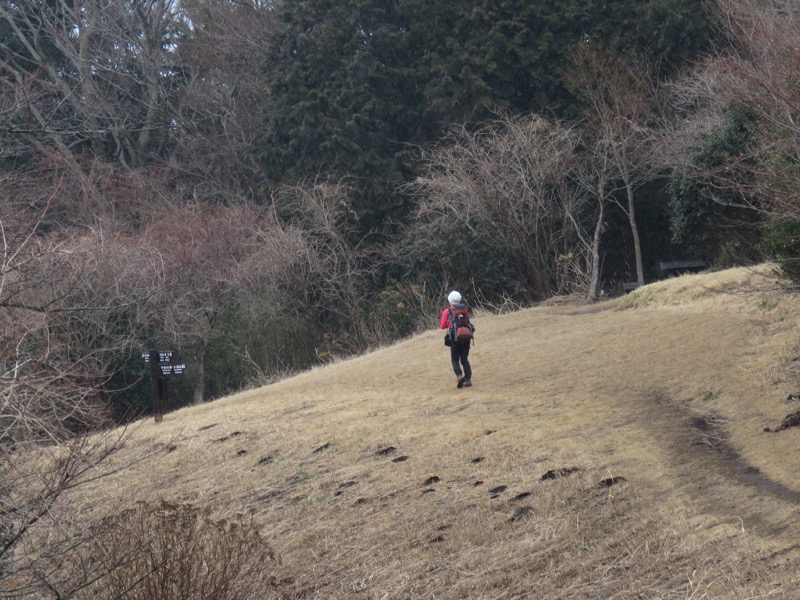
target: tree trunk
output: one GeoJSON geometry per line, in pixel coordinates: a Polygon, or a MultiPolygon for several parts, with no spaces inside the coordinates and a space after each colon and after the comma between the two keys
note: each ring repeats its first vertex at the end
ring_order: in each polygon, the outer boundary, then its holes
{"type": "Polygon", "coordinates": [[[205,360],[207,348],[207,343],[204,339],[200,348],[195,357],[193,367],[195,373],[193,395],[193,404],[198,405],[204,403],[205,377],[205,360]]]}
{"type": "Polygon", "coordinates": [[[588,297],[591,300],[597,300],[599,296],[600,266],[600,244],[603,228],[605,212],[605,194],[603,186],[599,186],[597,193],[598,208],[598,212],[596,224],[590,250],[591,256],[591,272],[590,285],[588,297]]]}
{"type": "Polygon", "coordinates": [[[625,184],[628,203],[628,216],[631,228],[635,254],[637,277],[637,281],[639,285],[644,285],[643,261],[642,256],[640,239],[636,219],[635,210],[634,195],[632,186],[626,180],[625,184]]]}

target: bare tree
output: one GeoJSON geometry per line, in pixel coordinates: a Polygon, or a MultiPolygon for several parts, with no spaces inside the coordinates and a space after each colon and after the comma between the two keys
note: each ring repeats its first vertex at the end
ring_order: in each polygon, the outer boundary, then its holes
{"type": "Polygon", "coordinates": [[[49,2],[0,2],[0,18],[13,34],[0,42],[3,59],[2,69],[17,88],[18,102],[24,106],[27,120],[14,130],[36,148],[54,144],[66,156],[73,158],[89,148],[95,156],[112,159],[132,169],[146,164],[148,155],[155,154],[169,142],[169,114],[164,110],[169,99],[183,87],[183,68],[177,61],[176,47],[189,28],[176,0],[123,1],[111,3],[95,0],[75,3],[69,0],[53,0],[49,2]]]}
{"type": "Polygon", "coordinates": [[[84,562],[80,570],[63,568],[69,557],[80,556],[91,544],[99,532],[69,516],[66,497],[83,486],[128,465],[110,466],[108,460],[124,443],[129,433],[108,431],[94,436],[84,435],[72,436],[57,444],[37,445],[18,444],[10,447],[5,443],[0,446],[0,529],[5,534],[0,537],[0,598],[7,599],[52,597],[67,598],[107,573],[98,570],[97,566],[84,562]]]}
{"type": "Polygon", "coordinates": [[[264,58],[277,26],[275,2],[258,0],[183,0],[181,4],[192,24],[192,35],[184,40],[180,47],[182,63],[186,65],[184,92],[169,107],[175,123],[174,135],[175,145],[167,160],[170,171],[174,172],[185,197],[202,200],[231,202],[257,199],[264,186],[262,170],[251,148],[258,147],[258,138],[268,97],[264,92],[266,85],[264,58]]]}
{"type": "Polygon", "coordinates": [[[105,383],[135,343],[137,325],[143,317],[141,304],[155,291],[146,254],[136,245],[102,231],[90,232],[79,237],[68,232],[54,231],[43,237],[41,230],[48,211],[39,212],[5,194],[0,211],[0,231],[3,254],[0,269],[0,344],[4,352],[0,368],[0,439],[27,439],[56,441],[67,424],[78,429],[95,425],[102,416],[102,391],[105,383]]]}
{"type": "MultiPolygon", "coordinates": [[[[199,403],[205,400],[208,383],[207,366],[222,327],[231,327],[231,317],[240,309],[256,310],[260,321],[268,320],[306,323],[308,333],[315,329],[340,334],[349,341],[343,351],[361,351],[371,342],[364,316],[370,270],[366,252],[354,241],[354,229],[349,206],[349,188],[342,183],[317,182],[280,190],[276,195],[271,209],[245,204],[210,207],[199,202],[173,211],[146,228],[141,243],[160,256],[163,281],[158,293],[148,305],[153,314],[151,339],[181,353],[191,367],[187,375],[193,386],[193,402],[199,403]],[[274,212],[284,215],[280,222],[274,212]]],[[[234,340],[226,343],[229,349],[249,361],[254,360],[245,347],[234,340]]],[[[264,375],[268,366],[254,361],[253,366],[264,375]]],[[[280,335],[263,342],[278,346],[280,335]]]]}
{"type": "MultiPolygon", "coordinates": [[[[162,502],[155,505],[142,503],[100,523],[92,542],[86,553],[96,561],[98,574],[108,573],[77,594],[76,598],[128,598],[132,600],[200,600],[211,598],[238,600],[269,597],[274,581],[273,568],[275,556],[254,522],[245,520],[234,522],[227,520],[214,521],[202,511],[190,505],[176,505],[162,502]]],[[[83,566],[76,561],[75,568],[78,580],[85,579],[83,566]]]]}
{"type": "Polygon", "coordinates": [[[247,205],[209,207],[199,202],[176,210],[146,228],[141,242],[157,253],[161,260],[163,283],[158,297],[153,300],[152,308],[155,313],[154,341],[173,345],[182,351],[191,365],[191,374],[194,384],[194,403],[200,403],[205,399],[206,367],[211,344],[220,324],[240,296],[269,284],[269,278],[295,260],[297,247],[292,237],[279,231],[270,213],[263,209],[247,205]],[[283,249],[264,241],[279,239],[287,245],[283,249]]]}
{"type": "Polygon", "coordinates": [[[595,212],[591,232],[584,233],[584,228],[577,228],[578,234],[587,249],[587,269],[589,280],[587,296],[591,300],[597,300],[600,296],[601,270],[602,264],[601,243],[606,227],[607,206],[617,189],[615,182],[613,165],[607,147],[608,140],[602,135],[602,131],[589,128],[583,132],[581,143],[581,159],[573,174],[574,182],[591,198],[595,200],[595,212]]]}
{"type": "Polygon", "coordinates": [[[360,351],[376,340],[371,339],[366,314],[369,283],[374,273],[374,268],[364,244],[365,238],[358,234],[355,212],[351,209],[353,189],[344,181],[317,180],[283,188],[275,195],[276,206],[295,231],[299,232],[306,246],[306,281],[303,285],[306,308],[324,329],[344,332],[349,339],[349,351],[360,351]]]}
{"type": "Polygon", "coordinates": [[[64,557],[89,541],[83,528],[74,529],[58,508],[67,492],[99,476],[97,469],[122,444],[125,434],[87,435],[109,423],[104,392],[106,382],[131,352],[137,338],[137,328],[145,325],[147,300],[154,292],[149,254],[131,240],[108,231],[54,229],[47,212],[58,189],[37,203],[30,178],[18,180],[8,175],[0,180],[0,369],[0,597],[15,598],[40,595],[47,589],[56,597],[67,597],[65,589],[85,584],[92,577],[87,570],[81,583],[61,583],[58,557],[64,557]],[[44,538],[31,538],[46,531],[44,538]]]}
{"type": "Polygon", "coordinates": [[[172,0],[112,3],[53,0],[45,2],[0,2],[0,22],[9,34],[0,41],[0,153],[4,174],[13,176],[18,185],[40,190],[49,184],[56,194],[28,193],[34,203],[49,197],[45,228],[77,225],[136,228],[173,202],[175,191],[167,171],[154,159],[168,150],[174,124],[167,107],[181,91],[181,77],[174,47],[186,34],[185,21],[172,0]]]}
{"type": "MultiPolygon", "coordinates": [[[[60,164],[60,169],[70,174],[61,186],[62,202],[72,197],[71,208],[105,215],[110,193],[119,192],[111,183],[128,179],[140,190],[139,201],[160,204],[184,201],[235,202],[257,198],[263,188],[263,177],[252,148],[256,146],[264,99],[264,72],[262,60],[276,23],[274,2],[211,0],[124,0],[119,2],[56,0],[41,2],[16,2],[0,1],[0,22],[11,34],[0,41],[0,137],[4,159],[14,158],[23,164],[32,157],[60,164]]],[[[122,214],[117,202],[115,217],[122,214]]],[[[137,214],[129,220],[142,222],[137,214]]]]}
{"type": "MultiPolygon", "coordinates": [[[[153,332],[155,322],[175,322],[181,307],[214,307],[202,298],[209,280],[214,291],[220,290],[212,268],[194,282],[181,281],[175,259],[149,237],[131,235],[138,228],[176,216],[175,199],[201,196],[210,181],[218,193],[204,197],[234,199],[252,196],[260,184],[251,159],[239,172],[250,173],[241,188],[225,196],[223,178],[228,167],[242,163],[250,140],[247,118],[254,119],[257,79],[240,84],[248,93],[228,92],[237,75],[217,64],[213,69],[187,66],[182,56],[196,56],[181,47],[192,29],[181,4],[172,0],[117,2],[54,0],[43,2],[0,2],[0,22],[12,34],[0,40],[0,240],[2,252],[0,271],[0,597],[69,597],[104,574],[87,562],[67,572],[69,557],[79,556],[97,531],[72,522],[62,505],[65,494],[93,478],[123,439],[118,437],[95,438],[85,435],[108,423],[106,385],[120,364],[140,350],[141,331],[153,332]],[[197,285],[183,288],[172,304],[163,303],[165,285],[177,282],[197,285]],[[201,155],[212,147],[222,160],[204,162],[201,155]],[[215,102],[208,102],[206,90],[216,89],[215,102]]],[[[207,264],[227,260],[226,238],[232,231],[208,230],[207,264]]],[[[229,262],[237,266],[252,259],[263,237],[253,234],[249,248],[229,262]]],[[[240,58],[240,67],[258,71],[251,54],[240,58]]],[[[233,282],[246,279],[234,267],[233,282]]]]}
{"type": "Polygon", "coordinates": [[[643,259],[636,215],[635,192],[641,185],[651,180],[663,166],[660,160],[659,105],[655,80],[642,63],[588,47],[581,47],[573,56],[573,66],[566,78],[584,101],[586,125],[594,132],[595,144],[592,154],[606,181],[620,180],[626,201],[620,202],[604,184],[602,193],[621,208],[628,218],[634,246],[637,280],[640,285],[644,283],[643,259]],[[613,168],[613,178],[608,178],[608,167],[613,168]]]}
{"type": "Polygon", "coordinates": [[[449,235],[453,225],[466,226],[503,242],[517,252],[526,271],[525,276],[536,295],[540,297],[586,289],[587,282],[585,245],[580,242],[576,227],[580,228],[585,196],[570,180],[570,173],[576,166],[577,133],[569,127],[553,123],[539,116],[525,117],[510,116],[475,131],[462,127],[453,130],[438,148],[424,153],[423,160],[425,173],[411,187],[421,200],[416,218],[421,221],[436,221],[441,224],[439,235],[449,235]]]}

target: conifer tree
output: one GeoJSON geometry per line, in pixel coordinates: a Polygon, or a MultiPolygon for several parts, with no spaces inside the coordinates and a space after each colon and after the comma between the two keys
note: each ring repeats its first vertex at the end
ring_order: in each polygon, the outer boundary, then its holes
{"type": "Polygon", "coordinates": [[[284,5],[281,16],[284,28],[274,40],[267,63],[269,103],[263,140],[258,152],[272,182],[284,182],[325,174],[356,177],[365,193],[360,210],[375,210],[378,221],[397,207],[394,185],[412,176],[416,147],[437,139],[450,123],[480,123],[503,109],[517,113],[536,111],[565,116],[577,116],[576,102],[562,80],[569,48],[598,41],[622,52],[634,46],[675,65],[702,47],[709,35],[702,7],[683,0],[628,1],[611,3],[589,0],[549,3],[515,0],[499,3],[486,0],[407,0],[400,2],[369,0],[308,0],[284,5]]]}

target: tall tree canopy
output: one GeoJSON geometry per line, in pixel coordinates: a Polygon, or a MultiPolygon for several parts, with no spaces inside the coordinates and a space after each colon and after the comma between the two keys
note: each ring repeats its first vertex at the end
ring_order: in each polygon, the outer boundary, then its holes
{"type": "Polygon", "coordinates": [[[269,176],[276,182],[312,176],[322,172],[356,176],[365,182],[370,205],[390,197],[391,184],[406,178],[412,169],[414,146],[436,139],[446,123],[482,121],[495,110],[547,111],[562,115],[575,114],[575,101],[563,83],[562,72],[568,48],[576,44],[600,42],[621,51],[636,48],[674,67],[706,46],[710,33],[701,4],[685,0],[631,0],[611,3],[594,0],[545,1],[425,0],[308,0],[286,4],[280,15],[284,26],[271,47],[267,71],[270,106],[265,121],[266,134],[259,152],[269,176]]]}

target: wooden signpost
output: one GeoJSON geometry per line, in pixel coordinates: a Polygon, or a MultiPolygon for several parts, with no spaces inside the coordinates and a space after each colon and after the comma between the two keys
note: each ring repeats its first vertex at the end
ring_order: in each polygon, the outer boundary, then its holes
{"type": "Polygon", "coordinates": [[[168,400],[169,396],[168,375],[182,374],[186,368],[185,364],[172,364],[173,351],[165,351],[151,350],[141,354],[143,361],[149,364],[150,372],[150,377],[151,395],[154,418],[156,423],[160,423],[163,419],[163,406],[168,400]]]}

